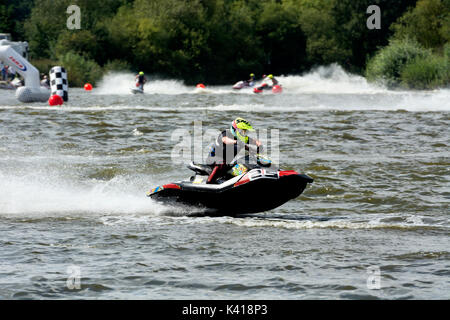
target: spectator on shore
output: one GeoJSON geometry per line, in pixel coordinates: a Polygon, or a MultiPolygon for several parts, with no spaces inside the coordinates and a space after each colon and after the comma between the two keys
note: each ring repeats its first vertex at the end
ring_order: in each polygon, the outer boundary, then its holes
{"type": "Polygon", "coordinates": [[[1,79],[3,81],[7,81],[7,66],[2,62],[4,61],[0,61],[0,65],[1,79]]]}
{"type": "Polygon", "coordinates": [[[15,69],[10,67],[8,68],[9,76],[10,81],[13,81],[15,79],[16,75],[16,71],[14,70],[15,69]]]}
{"type": "Polygon", "coordinates": [[[50,81],[47,75],[41,74],[42,78],[41,82],[41,86],[43,86],[47,88],[50,88],[50,81]]]}

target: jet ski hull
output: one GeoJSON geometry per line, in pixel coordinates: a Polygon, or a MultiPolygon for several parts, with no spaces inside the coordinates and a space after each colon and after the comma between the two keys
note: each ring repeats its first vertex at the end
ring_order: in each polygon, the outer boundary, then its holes
{"type": "Polygon", "coordinates": [[[266,211],[279,207],[288,201],[297,197],[304,191],[308,183],[312,183],[313,179],[306,175],[291,171],[267,172],[264,170],[253,170],[229,183],[224,183],[220,185],[196,184],[195,182],[185,181],[166,185],[154,189],[148,194],[152,199],[166,203],[177,204],[181,204],[203,208],[205,215],[228,215],[233,216],[238,214],[255,213],[266,211]]]}
{"type": "Polygon", "coordinates": [[[131,92],[134,94],[143,94],[144,92],[144,91],[138,88],[131,88],[131,92]]]}
{"type": "Polygon", "coordinates": [[[252,88],[254,86],[254,82],[251,82],[249,83],[245,81],[240,81],[235,84],[234,84],[232,88],[235,90],[238,90],[246,88],[252,88]]]}
{"type": "MultiPolygon", "coordinates": [[[[282,86],[280,85],[276,85],[271,88],[271,92],[275,94],[279,94],[283,92],[282,86]]],[[[253,92],[256,93],[263,93],[264,90],[268,91],[270,91],[266,89],[267,87],[267,85],[262,85],[264,86],[257,87],[253,89],[253,92]]]]}

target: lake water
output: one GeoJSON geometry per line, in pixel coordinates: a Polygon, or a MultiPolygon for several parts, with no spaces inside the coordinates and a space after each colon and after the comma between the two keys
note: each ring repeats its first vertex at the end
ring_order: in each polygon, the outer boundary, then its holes
{"type": "Polygon", "coordinates": [[[92,92],[70,88],[69,102],[59,107],[50,107],[45,103],[20,104],[12,91],[0,90],[0,299],[377,299],[450,299],[450,209],[450,90],[420,91],[392,91],[366,83],[363,78],[347,74],[337,66],[319,68],[306,75],[278,77],[284,88],[283,94],[253,94],[250,90],[234,92],[230,86],[195,88],[174,80],[150,80],[144,95],[130,95],[131,74],[108,75],[92,92]],[[249,120],[281,167],[306,173],[315,179],[299,197],[271,211],[244,217],[189,217],[196,208],[175,208],[156,203],[145,195],[154,186],[188,178],[191,174],[185,165],[191,158],[205,157],[208,145],[218,130],[226,129],[237,115],[249,120]],[[200,142],[194,132],[200,132],[200,142]]]}

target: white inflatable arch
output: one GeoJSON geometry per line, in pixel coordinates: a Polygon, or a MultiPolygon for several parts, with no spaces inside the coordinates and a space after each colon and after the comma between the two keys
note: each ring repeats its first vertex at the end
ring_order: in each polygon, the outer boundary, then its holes
{"type": "Polygon", "coordinates": [[[8,44],[10,42],[6,40],[0,40],[0,60],[12,68],[24,78],[26,86],[20,87],[16,90],[16,96],[19,101],[24,102],[44,102],[48,100],[50,96],[50,89],[40,86],[40,78],[39,71],[8,44]]]}

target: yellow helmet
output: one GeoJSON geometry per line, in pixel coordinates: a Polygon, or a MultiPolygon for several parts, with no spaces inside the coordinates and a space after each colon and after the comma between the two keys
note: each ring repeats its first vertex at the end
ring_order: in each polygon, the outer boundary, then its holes
{"type": "Polygon", "coordinates": [[[268,78],[273,79],[273,75],[271,73],[270,75],[269,73],[268,78]]]}
{"type": "Polygon", "coordinates": [[[231,131],[235,137],[244,142],[244,143],[248,143],[249,138],[248,138],[247,134],[247,130],[250,131],[254,131],[253,127],[251,126],[249,122],[244,119],[239,117],[234,120],[231,125],[231,131]]]}

